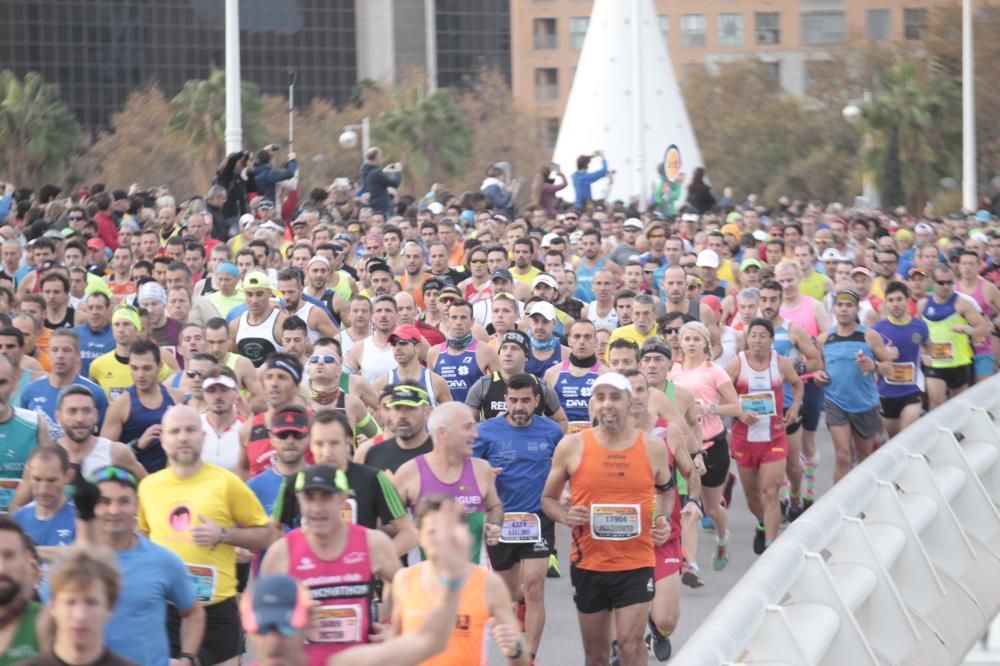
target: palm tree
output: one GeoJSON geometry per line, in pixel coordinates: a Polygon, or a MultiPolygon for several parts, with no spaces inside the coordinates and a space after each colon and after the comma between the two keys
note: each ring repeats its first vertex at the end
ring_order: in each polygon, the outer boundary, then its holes
{"type": "MultiPolygon", "coordinates": [[[[201,153],[205,162],[213,169],[224,158],[224,138],[226,118],[225,109],[225,72],[214,68],[207,79],[187,81],[182,89],[171,101],[173,113],[168,124],[168,131],[186,133],[190,145],[201,153]]],[[[265,130],[258,120],[264,107],[257,85],[244,82],[241,87],[242,112],[244,145],[250,148],[262,147],[265,140],[265,130]]]]}
{"type": "Polygon", "coordinates": [[[414,87],[401,95],[396,106],[379,117],[373,130],[373,139],[393,159],[399,158],[403,161],[414,191],[421,191],[434,180],[444,180],[461,175],[472,152],[471,134],[462,112],[448,91],[439,90],[428,95],[421,87],[414,87]]]}
{"type": "Polygon", "coordinates": [[[956,88],[953,82],[930,71],[911,58],[898,61],[881,75],[880,87],[873,102],[863,107],[862,118],[864,127],[875,139],[873,147],[863,157],[864,165],[876,174],[884,205],[889,206],[904,203],[912,210],[922,210],[925,203],[933,196],[936,185],[942,177],[954,173],[957,137],[955,115],[957,108],[956,88]]]}
{"type": "Polygon", "coordinates": [[[58,180],[62,175],[72,154],[79,146],[80,128],[76,118],[61,98],[55,85],[46,83],[38,72],[29,72],[22,82],[12,71],[4,70],[0,75],[0,168],[8,180],[19,184],[37,186],[48,180],[58,180]]]}

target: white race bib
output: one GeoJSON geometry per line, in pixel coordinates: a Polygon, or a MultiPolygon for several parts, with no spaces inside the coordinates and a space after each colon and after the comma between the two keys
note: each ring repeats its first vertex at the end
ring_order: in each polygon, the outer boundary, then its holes
{"type": "Polygon", "coordinates": [[[516,544],[525,543],[536,543],[541,541],[541,523],[538,514],[524,512],[504,512],[499,542],[516,544]]]}
{"type": "Polygon", "coordinates": [[[337,605],[321,606],[314,611],[312,620],[306,634],[307,640],[312,643],[361,643],[363,622],[363,610],[361,605],[355,604],[346,605],[337,605]]]}
{"type": "Polygon", "coordinates": [[[775,396],[773,391],[759,391],[740,395],[741,409],[745,412],[755,415],[762,418],[773,416],[776,414],[775,396]]]}
{"type": "Polygon", "coordinates": [[[639,504],[595,504],[591,505],[590,521],[591,535],[594,539],[603,540],[626,540],[634,538],[641,534],[641,510],[639,504]]]}

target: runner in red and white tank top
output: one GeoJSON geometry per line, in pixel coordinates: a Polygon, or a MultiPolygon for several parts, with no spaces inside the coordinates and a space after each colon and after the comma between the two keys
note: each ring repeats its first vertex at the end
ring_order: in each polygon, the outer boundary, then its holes
{"type": "Polygon", "coordinates": [[[340,470],[328,465],[313,465],[298,473],[294,481],[301,514],[308,526],[290,531],[269,548],[262,562],[260,575],[288,574],[309,590],[315,606],[306,633],[306,650],[309,666],[321,666],[333,655],[357,645],[369,642],[369,636],[379,630],[375,583],[376,577],[389,584],[400,566],[390,539],[382,532],[347,523],[343,519],[346,478],[340,470]]]}
{"type": "Polygon", "coordinates": [[[778,492],[784,479],[788,449],[786,424],[797,417],[804,391],[802,382],[789,359],[774,350],[774,327],[770,320],[761,318],[751,321],[746,330],[747,352],[741,352],[727,365],[726,370],[733,382],[741,405],[741,413],[732,425],[732,455],[737,464],[748,506],[758,520],[753,546],[756,554],[762,553],[778,535],[781,519],[778,492]],[[792,401],[787,411],[783,410],[786,384],[791,387],[792,401]]]}

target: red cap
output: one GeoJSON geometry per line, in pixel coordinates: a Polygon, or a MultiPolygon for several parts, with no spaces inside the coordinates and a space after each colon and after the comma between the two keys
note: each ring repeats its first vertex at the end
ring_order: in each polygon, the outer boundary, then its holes
{"type": "Polygon", "coordinates": [[[702,297],[701,303],[708,305],[716,315],[720,315],[722,308],[722,304],[718,297],[714,295],[707,295],[702,297]]]}
{"type": "Polygon", "coordinates": [[[388,337],[388,342],[391,343],[398,339],[405,340],[415,341],[419,342],[422,338],[422,336],[417,328],[411,325],[402,325],[396,327],[392,333],[388,337]]]}
{"type": "Polygon", "coordinates": [[[850,271],[850,275],[860,274],[864,275],[870,279],[874,278],[872,271],[865,267],[861,266],[856,266],[850,271]]]}
{"type": "Polygon", "coordinates": [[[101,251],[105,249],[105,243],[99,238],[92,238],[86,242],[87,247],[90,249],[101,251]]]}

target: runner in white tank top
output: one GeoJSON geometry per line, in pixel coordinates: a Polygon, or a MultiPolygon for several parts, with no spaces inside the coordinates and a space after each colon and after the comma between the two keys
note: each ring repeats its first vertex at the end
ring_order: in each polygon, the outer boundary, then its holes
{"type": "Polygon", "coordinates": [[[207,463],[215,464],[234,473],[239,465],[239,456],[241,447],[239,435],[243,421],[238,418],[223,432],[219,435],[209,421],[207,413],[201,413],[200,418],[204,435],[204,441],[202,453],[202,460],[207,463]]]}
{"type": "Polygon", "coordinates": [[[311,343],[315,343],[321,336],[319,332],[309,327],[309,317],[313,308],[316,307],[313,303],[302,301],[299,309],[293,314],[307,324],[307,330],[309,339],[311,343]]]}
{"type": "Polygon", "coordinates": [[[387,375],[392,370],[398,368],[398,363],[394,358],[392,346],[388,344],[383,350],[375,345],[373,336],[364,339],[361,357],[361,364],[362,374],[368,382],[374,384],[376,380],[387,375]]]}
{"type": "Polygon", "coordinates": [[[596,301],[591,303],[588,309],[588,319],[595,324],[595,328],[599,329],[604,328],[613,331],[618,328],[618,315],[613,305],[604,316],[598,315],[596,301]]]}

